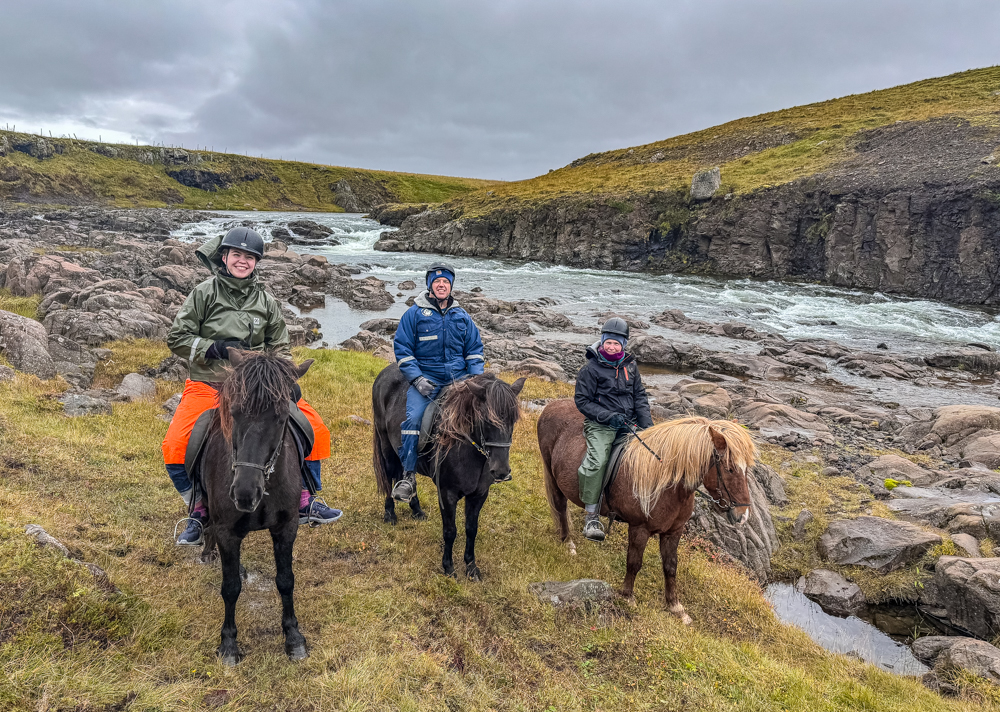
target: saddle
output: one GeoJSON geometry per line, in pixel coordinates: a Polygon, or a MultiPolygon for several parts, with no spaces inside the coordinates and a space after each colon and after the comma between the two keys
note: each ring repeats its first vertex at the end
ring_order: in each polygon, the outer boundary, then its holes
{"type": "Polygon", "coordinates": [[[432,400],[425,410],[422,417],[419,437],[418,442],[418,453],[422,455],[427,453],[431,449],[433,442],[434,429],[438,419],[440,409],[437,400],[432,400]]]}
{"type": "Polygon", "coordinates": [[[613,443],[611,451],[609,456],[602,486],[601,502],[607,502],[609,513],[609,533],[618,514],[612,510],[610,504],[610,489],[616,478],[626,446],[631,441],[631,434],[626,432],[618,435],[613,443]]]}
{"type": "MultiPolygon", "coordinates": [[[[305,464],[305,458],[312,450],[315,439],[315,434],[307,418],[294,401],[289,401],[289,418],[286,427],[292,434],[297,448],[300,470],[311,494],[315,495],[317,485],[305,464]]],[[[194,426],[185,451],[185,469],[195,485],[205,492],[200,480],[200,472],[198,468],[213,418],[217,408],[207,410],[200,415],[194,426]]],[[[195,497],[190,501],[195,502],[195,497]]]]}

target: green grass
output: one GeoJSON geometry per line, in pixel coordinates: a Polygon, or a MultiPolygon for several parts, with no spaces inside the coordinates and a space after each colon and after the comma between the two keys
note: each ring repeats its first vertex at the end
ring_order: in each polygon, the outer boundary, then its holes
{"type": "MultiPolygon", "coordinates": [[[[52,139],[65,147],[63,153],[41,160],[13,150],[0,159],[0,200],[69,204],[102,202],[121,207],[161,207],[170,205],[187,208],[342,211],[335,201],[334,186],[340,179],[347,179],[357,193],[360,186],[376,187],[387,195],[387,201],[404,203],[441,202],[494,182],[463,178],[365,170],[298,162],[253,158],[231,154],[197,151],[204,161],[197,165],[166,166],[137,160],[143,153],[160,151],[152,147],[99,144],[71,139],[52,139]],[[208,191],[184,186],[169,175],[168,170],[192,168],[217,174],[232,182],[228,188],[208,191]],[[89,149],[112,147],[120,153],[118,157],[101,156],[89,149]]],[[[24,139],[27,135],[0,131],[0,137],[24,139]]]]}
{"type": "Polygon", "coordinates": [[[41,295],[34,295],[25,297],[13,295],[8,288],[0,288],[0,310],[11,312],[32,319],[38,319],[38,315],[37,311],[42,298],[41,295]]]}
{"type": "MultiPolygon", "coordinates": [[[[583,543],[575,558],[555,541],[544,495],[532,413],[518,426],[512,451],[513,482],[494,489],[482,515],[477,555],[486,580],[476,584],[439,575],[441,529],[430,482],[419,483],[431,520],[417,523],[404,514],[396,528],[384,524],[370,463],[371,429],[347,419],[352,413],[370,419],[370,384],[385,362],[353,352],[296,350],[296,357],[317,359],[301,386],[331,428],[335,454],[323,465],[326,500],[346,511],[341,523],[301,531],[295,554],[297,614],[312,656],[296,665],[283,656],[272,553],[266,533],[253,533],[244,543],[243,560],[250,574],[239,603],[236,622],[248,657],[235,669],[225,669],[214,659],[222,613],[219,568],[195,563],[196,552],[174,548],[170,534],[184,507],[162,469],[159,445],[167,425],[157,417],[159,405],[175,388],[163,383],[155,402],[117,403],[111,415],[68,420],[53,399],[63,385],[23,375],[0,387],[0,658],[0,710],[388,710],[899,710],[971,710],[998,704],[995,691],[980,682],[962,678],[963,699],[941,699],[912,679],[899,678],[850,658],[825,653],[802,633],[777,622],[759,587],[740,570],[722,565],[686,543],[680,550],[679,593],[695,623],[689,628],[661,610],[662,580],[656,547],[650,547],[631,602],[619,599],[600,612],[555,611],[527,592],[529,582],[594,577],[620,585],[625,570],[626,532],[618,526],[604,546],[583,543]],[[23,526],[38,522],[82,559],[103,566],[120,593],[103,588],[81,568],[27,542],[23,526]]],[[[562,395],[551,385],[529,380],[526,395],[562,395]]],[[[114,355],[137,351],[133,344],[117,344],[114,355]]],[[[152,365],[163,353],[150,346],[146,352],[152,365]]]]}
{"type": "Polygon", "coordinates": [[[989,67],[886,89],[758,115],[653,143],[588,156],[567,166],[532,179],[485,187],[457,198],[448,205],[457,213],[468,217],[515,209],[557,198],[601,196],[620,212],[630,198],[656,191],[687,193],[693,173],[704,168],[720,165],[724,192],[742,194],[816,174],[845,158],[850,139],[861,131],[904,121],[923,121],[947,117],[997,127],[1000,104],[1000,67],[989,67]],[[779,143],[772,138],[778,135],[787,136],[790,142],[761,150],[757,148],[779,143]],[[736,157],[746,147],[750,147],[748,155],[736,157]],[[663,160],[649,162],[659,154],[663,160]]]}

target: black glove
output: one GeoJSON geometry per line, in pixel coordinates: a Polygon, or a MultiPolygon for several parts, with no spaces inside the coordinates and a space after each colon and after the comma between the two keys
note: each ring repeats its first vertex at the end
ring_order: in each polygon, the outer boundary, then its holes
{"type": "Polygon", "coordinates": [[[248,347],[248,344],[238,339],[227,339],[223,340],[215,340],[206,352],[206,359],[210,359],[221,360],[228,359],[228,353],[229,349],[243,349],[248,347]]]}
{"type": "Polygon", "coordinates": [[[621,414],[615,413],[611,418],[609,422],[609,426],[619,429],[624,429],[627,424],[627,420],[625,416],[621,414]]]}
{"type": "Polygon", "coordinates": [[[435,384],[425,377],[421,376],[413,381],[412,385],[423,397],[430,397],[431,393],[435,390],[436,386],[435,384]]]}

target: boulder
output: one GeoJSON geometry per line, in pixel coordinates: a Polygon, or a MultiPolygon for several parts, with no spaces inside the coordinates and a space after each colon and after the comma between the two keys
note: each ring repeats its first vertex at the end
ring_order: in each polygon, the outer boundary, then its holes
{"type": "Polygon", "coordinates": [[[967,533],[959,532],[950,535],[952,540],[960,550],[964,551],[968,558],[982,558],[980,552],[979,541],[973,536],[967,533]]]}
{"type": "Polygon", "coordinates": [[[385,282],[372,276],[357,280],[346,277],[337,276],[330,279],[328,283],[328,291],[346,302],[352,308],[369,311],[383,311],[394,305],[394,298],[385,288],[385,282]]]}
{"type": "Polygon", "coordinates": [[[51,311],[45,318],[44,325],[49,334],[65,336],[71,340],[90,346],[98,345],[108,341],[136,338],[143,338],[164,341],[172,321],[164,315],[154,313],[149,310],[131,309],[120,310],[114,309],[92,312],[75,309],[51,311]]]}
{"type": "Polygon", "coordinates": [[[950,621],[973,635],[984,638],[992,638],[1000,628],[1000,558],[968,558],[943,556],[936,562],[933,586],[935,603],[946,610],[950,621]]]}
{"type": "Polygon", "coordinates": [[[416,289],[416,283],[411,280],[407,280],[401,282],[397,284],[397,290],[408,291],[416,289]]]}
{"type": "Polygon", "coordinates": [[[858,614],[866,607],[867,602],[863,593],[858,585],[849,581],[839,574],[830,570],[818,569],[812,571],[800,580],[796,587],[808,598],[819,604],[827,613],[845,617],[858,614]]]}
{"type": "Polygon", "coordinates": [[[537,596],[541,601],[550,603],[556,607],[566,606],[575,607],[582,607],[588,610],[601,603],[613,599],[614,593],[612,588],[607,582],[591,579],[582,579],[565,582],[550,581],[529,584],[528,589],[537,596]]]}
{"type": "Polygon", "coordinates": [[[792,530],[792,537],[794,541],[799,542],[804,541],[806,534],[806,528],[815,518],[813,514],[807,509],[803,509],[799,513],[793,523],[792,530]]]}
{"type": "Polygon", "coordinates": [[[941,543],[941,536],[926,532],[914,524],[867,516],[863,516],[853,520],[839,520],[832,522],[819,540],[818,551],[823,558],[837,564],[866,566],[882,573],[888,573],[917,561],[933,546],[941,543]]]}
{"type": "Polygon", "coordinates": [[[519,362],[510,366],[511,371],[533,375],[548,381],[564,381],[568,380],[566,373],[562,367],[558,363],[534,358],[530,358],[519,362]]]}
{"type": "Polygon", "coordinates": [[[172,418],[181,400],[181,394],[178,393],[173,395],[162,404],[162,409],[172,418]]]}
{"type": "Polygon", "coordinates": [[[691,198],[694,200],[706,200],[711,198],[718,190],[721,185],[721,172],[719,167],[712,167],[714,168],[700,171],[693,175],[691,187],[691,198]]]}
{"type": "Polygon", "coordinates": [[[110,404],[106,399],[94,397],[84,394],[65,394],[58,399],[63,404],[65,414],[70,417],[78,417],[92,415],[108,415],[112,413],[112,409],[110,404]]]}
{"type": "Polygon", "coordinates": [[[856,478],[864,483],[874,490],[876,488],[884,490],[884,480],[889,479],[910,481],[913,486],[926,487],[941,479],[940,475],[932,471],[923,468],[907,459],[897,455],[890,454],[881,456],[858,469],[855,474],[856,478]]]}
{"type": "Polygon", "coordinates": [[[136,373],[131,373],[126,375],[122,381],[116,389],[116,393],[120,396],[130,401],[134,401],[152,398],[156,393],[156,383],[152,378],[136,373]]]}
{"type": "Polygon", "coordinates": [[[207,270],[203,268],[197,268],[176,264],[162,265],[152,270],[152,275],[158,279],[163,284],[155,286],[162,286],[166,289],[174,289],[183,294],[187,294],[198,284],[210,276],[207,270]]]}
{"type": "Polygon", "coordinates": [[[960,636],[925,636],[915,639],[911,646],[912,651],[915,657],[922,662],[930,666],[933,666],[941,652],[958,642],[967,639],[960,636]]]}
{"type": "Polygon", "coordinates": [[[54,362],[48,351],[48,336],[44,327],[36,321],[11,312],[0,311],[0,351],[15,369],[32,374],[44,379],[55,378],[56,370],[54,362]]]}
{"type": "Polygon", "coordinates": [[[945,648],[939,653],[935,666],[935,671],[965,671],[994,683],[1000,683],[1000,650],[985,641],[968,638],[964,638],[945,648]]]}
{"type": "Polygon", "coordinates": [[[389,336],[393,336],[398,328],[399,318],[376,318],[360,323],[360,329],[369,331],[380,335],[389,336]]]}
{"type": "Polygon", "coordinates": [[[826,423],[818,416],[795,408],[789,405],[752,401],[737,410],[736,416],[747,424],[758,429],[763,438],[784,444],[790,444],[800,440],[809,443],[833,444],[834,439],[826,423]]]}
{"type": "Polygon", "coordinates": [[[762,582],[767,581],[771,571],[770,560],[772,555],[779,547],[779,541],[770,512],[769,503],[766,492],[761,483],[776,476],[768,465],[758,464],[751,469],[748,481],[751,498],[751,515],[746,525],[738,527],[732,525],[725,514],[716,514],[708,501],[700,497],[695,499],[695,509],[685,531],[690,535],[701,536],[744,565],[755,578],[762,582]]]}

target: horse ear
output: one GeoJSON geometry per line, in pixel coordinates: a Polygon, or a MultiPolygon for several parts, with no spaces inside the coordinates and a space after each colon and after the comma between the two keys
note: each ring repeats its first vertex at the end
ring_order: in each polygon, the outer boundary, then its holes
{"type": "Polygon", "coordinates": [[[314,363],[314,359],[308,359],[301,364],[295,367],[294,369],[296,373],[296,379],[303,377],[314,363]]]}
{"type": "Polygon", "coordinates": [[[525,383],[526,379],[525,377],[521,377],[511,384],[511,388],[515,396],[519,395],[522,390],[525,383]]]}
{"type": "Polygon", "coordinates": [[[714,428],[710,426],[709,429],[709,433],[713,441],[713,445],[718,452],[725,452],[728,446],[724,436],[714,428]]]}
{"type": "Polygon", "coordinates": [[[228,350],[228,359],[234,368],[240,365],[246,358],[246,354],[242,350],[233,348],[228,350]]]}
{"type": "Polygon", "coordinates": [[[470,391],[478,398],[485,399],[487,387],[470,379],[465,381],[470,391]]]}

